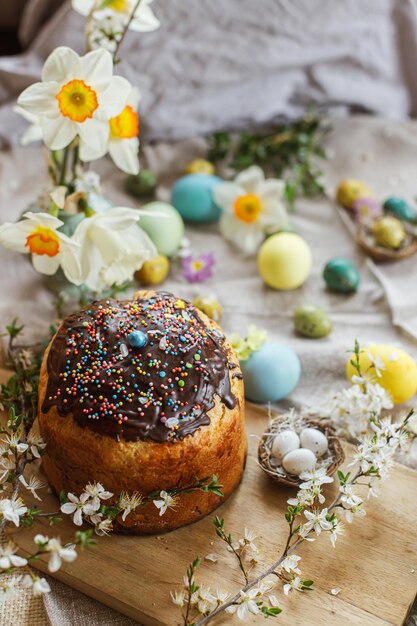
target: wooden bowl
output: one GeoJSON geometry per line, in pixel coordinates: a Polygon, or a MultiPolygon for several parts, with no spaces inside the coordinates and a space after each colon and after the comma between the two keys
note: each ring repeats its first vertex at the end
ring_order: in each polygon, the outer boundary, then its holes
{"type": "Polygon", "coordinates": [[[336,437],[334,429],[328,421],[316,419],[312,416],[297,416],[293,410],[288,413],[279,415],[270,419],[269,428],[261,438],[258,449],[258,459],[261,467],[265,473],[279,483],[294,487],[298,487],[304,481],[296,475],[289,474],[283,469],[281,465],[274,464],[271,455],[271,448],[274,437],[283,430],[288,429],[294,430],[297,434],[307,427],[315,428],[324,433],[328,441],[328,450],[325,455],[317,460],[316,470],[325,466],[327,475],[333,475],[344,461],[345,455],[340,440],[336,437]]]}
{"type": "Polygon", "coordinates": [[[389,249],[376,244],[372,233],[366,225],[358,225],[356,240],[358,244],[368,256],[372,257],[375,261],[384,262],[398,261],[413,256],[417,251],[417,238],[412,234],[408,232],[407,237],[403,245],[397,250],[389,249]]]}

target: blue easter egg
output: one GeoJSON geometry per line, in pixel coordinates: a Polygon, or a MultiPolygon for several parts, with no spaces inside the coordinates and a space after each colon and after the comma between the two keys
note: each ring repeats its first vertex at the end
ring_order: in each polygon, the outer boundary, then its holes
{"type": "Polygon", "coordinates": [[[130,332],[128,336],[128,342],[131,347],[137,348],[141,348],[145,346],[147,342],[147,335],[143,332],[139,330],[135,330],[135,331],[130,332]]]}
{"type": "Polygon", "coordinates": [[[172,203],[185,221],[196,223],[205,223],[217,221],[221,214],[221,210],[215,203],[213,199],[212,190],[215,186],[222,182],[220,178],[214,175],[200,174],[189,174],[177,180],[172,189],[172,194],[171,199],[172,203]]]}
{"type": "Polygon", "coordinates": [[[258,403],[274,402],[282,399],[292,392],[298,383],[301,371],[301,366],[298,356],[290,347],[274,342],[270,342],[265,344],[257,351],[252,354],[247,361],[241,362],[246,398],[251,401],[258,403]]]}
{"type": "Polygon", "coordinates": [[[393,196],[386,199],[382,207],[388,212],[396,216],[398,219],[406,221],[413,222],[417,221],[417,213],[415,209],[411,206],[408,203],[404,198],[398,197],[393,196]]]}

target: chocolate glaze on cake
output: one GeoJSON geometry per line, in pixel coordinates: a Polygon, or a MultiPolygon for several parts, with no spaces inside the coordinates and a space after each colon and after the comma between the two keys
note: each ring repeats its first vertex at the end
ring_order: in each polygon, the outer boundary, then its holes
{"type": "Polygon", "coordinates": [[[220,331],[207,328],[192,305],[167,293],[159,293],[155,296],[126,302],[111,299],[93,303],[86,309],[65,319],[53,341],[47,360],[48,384],[42,410],[45,414],[54,405],[62,417],[71,413],[77,423],[100,433],[129,441],[149,439],[158,442],[175,441],[193,433],[202,426],[211,423],[207,414],[214,405],[216,394],[228,408],[233,409],[237,401],[231,391],[229,371],[235,365],[229,362],[222,345],[224,337],[220,331]],[[145,334],[147,343],[142,347],[134,347],[139,330],[145,334]]]}

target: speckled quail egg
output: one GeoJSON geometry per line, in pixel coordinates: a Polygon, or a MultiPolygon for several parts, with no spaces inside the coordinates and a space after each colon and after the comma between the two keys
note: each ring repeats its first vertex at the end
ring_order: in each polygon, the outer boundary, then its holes
{"type": "Polygon", "coordinates": [[[282,458],[288,453],[299,448],[300,446],[300,439],[297,433],[292,430],[288,429],[282,431],[274,437],[271,448],[271,453],[274,458],[281,462],[282,458]]]}
{"type": "Polygon", "coordinates": [[[302,448],[310,450],[318,457],[322,457],[328,449],[328,442],[327,438],[322,431],[314,428],[309,427],[302,430],[300,434],[300,440],[302,448]]]}
{"type": "Polygon", "coordinates": [[[312,470],[315,466],[317,460],[315,454],[311,450],[304,448],[300,448],[295,450],[294,450],[287,453],[282,460],[282,467],[287,473],[299,476],[302,472],[312,470]]]}

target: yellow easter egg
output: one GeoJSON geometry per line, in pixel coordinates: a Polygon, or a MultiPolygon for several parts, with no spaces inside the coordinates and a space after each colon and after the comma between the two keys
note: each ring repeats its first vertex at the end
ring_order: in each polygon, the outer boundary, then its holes
{"type": "Polygon", "coordinates": [[[304,239],[295,233],[289,232],[283,232],[270,236],[262,245],[258,254],[258,269],[261,276],[266,284],[274,289],[287,290],[295,289],[301,286],[305,281],[310,273],[312,262],[312,258],[310,248],[304,239]]]}
{"type": "Polygon", "coordinates": [[[358,180],[352,179],[346,179],[341,182],[337,188],[336,197],[337,202],[346,208],[351,208],[355,201],[361,198],[373,198],[375,193],[364,183],[358,180]]]}
{"type": "Polygon", "coordinates": [[[168,258],[162,255],[158,255],[144,262],[140,270],[135,273],[135,279],[143,285],[148,286],[154,286],[158,285],[164,281],[168,275],[170,267],[170,264],[168,258]]]}
{"type": "MultiPolygon", "coordinates": [[[[388,391],[395,405],[408,401],[417,391],[417,365],[410,355],[403,350],[389,345],[371,345],[364,348],[359,357],[360,365],[362,373],[369,373],[375,375],[375,381],[388,391]],[[377,376],[373,364],[373,360],[381,375],[377,376]]],[[[351,380],[352,376],[358,373],[348,359],[346,370],[347,376],[351,380]]]]}
{"type": "Polygon", "coordinates": [[[192,160],[185,169],[185,174],[205,174],[214,175],[215,171],[214,165],[209,161],[205,159],[200,158],[192,160]]]}

